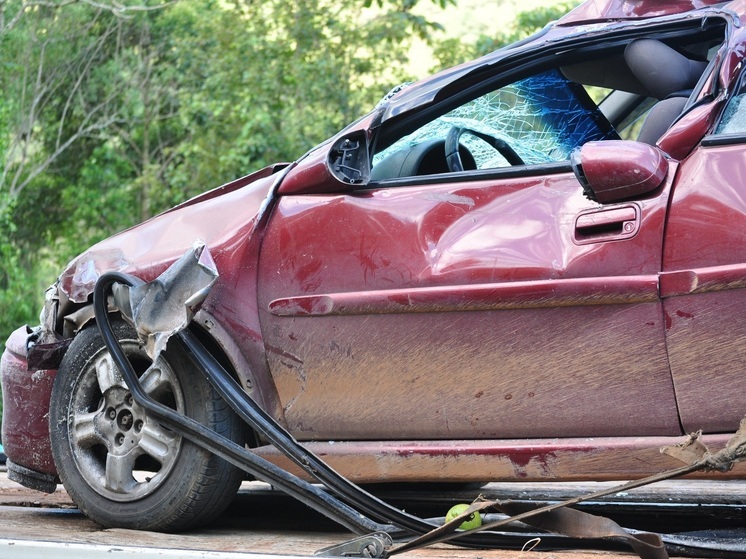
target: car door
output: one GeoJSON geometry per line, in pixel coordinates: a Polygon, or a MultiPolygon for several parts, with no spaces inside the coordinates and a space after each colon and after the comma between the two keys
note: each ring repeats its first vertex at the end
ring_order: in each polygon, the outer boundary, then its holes
{"type": "MultiPolygon", "coordinates": [[[[731,96],[715,131],[706,137],[682,163],[672,196],[669,221],[665,234],[664,270],[661,279],[666,325],[666,335],[673,377],[683,426],[689,432],[727,433],[735,431],[746,412],[743,396],[746,391],[746,376],[743,371],[746,360],[746,346],[743,342],[743,333],[746,328],[746,187],[744,180],[746,173],[746,108],[743,79],[739,88],[734,88],[736,65],[744,49],[743,38],[737,35],[728,50],[733,51],[732,60],[721,68],[719,80],[731,96]]],[[[698,119],[708,125],[713,114],[723,105],[721,97],[698,109],[705,116],[698,119]]],[[[697,122],[691,118],[695,131],[697,122]]]]}
{"type": "MultiPolygon", "coordinates": [[[[669,180],[652,193],[625,202],[601,204],[588,199],[569,162],[569,151],[590,137],[539,145],[537,137],[584,135],[599,115],[576,108],[551,109],[545,99],[581,95],[556,73],[523,83],[507,95],[543,105],[541,113],[551,121],[535,138],[508,137],[523,164],[508,164],[504,146],[483,145],[488,118],[474,118],[474,103],[503,103],[492,91],[451,110],[435,124],[430,121],[376,151],[371,182],[363,190],[318,195],[288,192],[278,200],[264,236],[259,273],[259,309],[268,362],[289,429],[299,438],[308,440],[463,439],[661,435],[680,433],[666,350],[658,285],[669,180]],[[453,128],[469,121],[474,139],[457,143],[464,172],[451,172],[441,156],[453,128]]],[[[299,182],[316,171],[302,163],[286,180],[299,182]]],[[[514,129],[526,118],[513,111],[511,123],[501,122],[501,130],[514,129]]],[[[605,154],[611,164],[618,156],[613,148],[605,154]]],[[[309,161],[325,161],[325,152],[309,161]]]]}

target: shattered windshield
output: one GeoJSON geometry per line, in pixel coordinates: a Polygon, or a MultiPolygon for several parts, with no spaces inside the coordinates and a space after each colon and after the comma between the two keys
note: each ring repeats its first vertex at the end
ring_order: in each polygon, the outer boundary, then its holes
{"type": "MultiPolygon", "coordinates": [[[[589,141],[619,138],[617,134],[589,97],[581,85],[569,81],[556,68],[531,76],[477,98],[445,114],[397,141],[386,149],[374,155],[373,162],[374,166],[391,155],[434,140],[443,140],[453,127],[465,128],[506,142],[527,166],[567,160],[573,149],[589,141]]],[[[505,157],[486,141],[471,134],[463,134],[460,142],[472,154],[477,170],[510,165],[505,157]]]]}

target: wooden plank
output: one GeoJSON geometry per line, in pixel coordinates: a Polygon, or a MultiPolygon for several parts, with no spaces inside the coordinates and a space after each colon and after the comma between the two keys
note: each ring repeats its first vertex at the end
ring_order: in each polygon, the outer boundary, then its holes
{"type": "MultiPolygon", "coordinates": [[[[306,507],[272,490],[265,484],[244,484],[236,499],[222,516],[214,524],[181,534],[167,534],[152,532],[102,528],[79,512],[62,488],[50,496],[23,488],[0,474],[0,538],[31,542],[54,542],[58,543],[214,552],[233,552],[300,557],[312,556],[318,549],[350,539],[352,535],[341,530],[337,526],[306,507]]],[[[466,550],[445,544],[401,554],[402,559],[549,559],[546,553],[497,550],[466,550]]],[[[474,489],[453,491],[450,487],[434,488],[427,492],[379,487],[386,492],[396,493],[399,507],[414,495],[446,511],[452,501],[478,493],[474,489]]],[[[693,486],[685,490],[677,483],[666,488],[670,494],[680,493],[701,499],[706,489],[734,500],[740,488],[729,484],[715,488],[709,484],[693,486]]],[[[554,497],[581,490],[573,484],[568,487],[534,487],[530,484],[508,487],[514,495],[554,497]]],[[[551,557],[558,559],[608,559],[629,556],[625,553],[583,550],[551,552],[551,557]]],[[[490,484],[486,489],[486,494],[501,494],[507,490],[501,485],[490,484]]],[[[742,484],[740,494],[742,499],[744,495],[742,484]]]]}

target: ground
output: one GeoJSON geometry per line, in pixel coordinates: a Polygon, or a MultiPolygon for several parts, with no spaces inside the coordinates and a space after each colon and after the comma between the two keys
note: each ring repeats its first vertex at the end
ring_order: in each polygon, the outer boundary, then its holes
{"type": "MultiPolygon", "coordinates": [[[[94,544],[124,548],[129,546],[164,549],[302,556],[310,556],[323,547],[348,540],[351,536],[303,506],[273,491],[267,485],[245,483],[231,507],[213,526],[183,534],[171,534],[102,528],[81,514],[61,487],[50,495],[26,489],[8,480],[5,472],[0,472],[0,556],[5,556],[2,550],[3,540],[66,542],[70,544],[94,544]]],[[[631,508],[638,510],[635,516],[641,519],[650,500],[672,503],[677,506],[701,500],[704,493],[710,496],[709,502],[722,505],[718,510],[727,516],[713,519],[716,524],[728,516],[727,507],[734,507],[732,514],[741,517],[746,493],[743,482],[667,482],[656,489],[639,490],[635,497],[625,494],[616,495],[615,502],[638,503],[631,508]]],[[[588,550],[539,552],[492,550],[469,551],[444,545],[402,554],[402,558],[437,559],[608,559],[633,556],[624,551],[606,552],[588,550]]],[[[475,490],[434,489],[426,492],[397,487],[380,489],[387,498],[435,514],[437,509],[447,510],[452,502],[465,498],[475,490]]],[[[577,491],[567,485],[555,486],[524,484],[521,489],[512,489],[514,498],[529,494],[539,499],[550,499],[563,492],[577,491]]],[[[503,485],[489,484],[485,493],[504,493],[503,485]]],[[[696,514],[699,522],[710,513],[702,512],[701,505],[696,514]]],[[[594,490],[602,484],[592,484],[594,490]]]]}

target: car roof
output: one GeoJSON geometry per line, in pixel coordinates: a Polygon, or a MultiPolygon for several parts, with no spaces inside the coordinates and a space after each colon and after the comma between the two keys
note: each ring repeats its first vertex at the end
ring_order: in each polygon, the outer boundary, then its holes
{"type": "Polygon", "coordinates": [[[679,14],[711,6],[721,6],[729,3],[722,0],[588,0],[560,19],[557,25],[572,25],[576,24],[624,19],[637,19],[679,14]]]}
{"type": "Polygon", "coordinates": [[[642,21],[657,18],[670,18],[701,10],[735,9],[739,16],[743,13],[743,3],[739,0],[728,2],[712,0],[588,0],[556,22],[551,23],[534,35],[482,57],[448,69],[418,82],[410,87],[405,87],[379,104],[379,123],[432,102],[440,92],[449,85],[468,75],[482,70],[509,56],[521,53],[549,41],[553,42],[579,35],[599,34],[642,21]]]}

